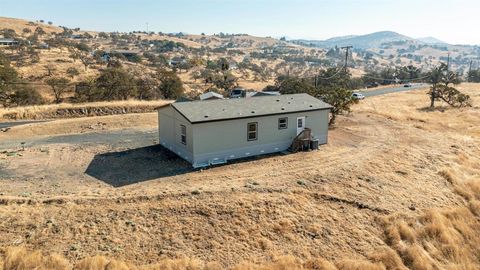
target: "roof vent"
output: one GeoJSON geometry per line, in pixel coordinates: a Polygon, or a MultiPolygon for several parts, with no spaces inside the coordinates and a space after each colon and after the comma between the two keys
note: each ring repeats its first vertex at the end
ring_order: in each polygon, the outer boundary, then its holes
{"type": "Polygon", "coordinates": [[[313,107],[312,103],[311,105],[310,103],[309,107],[313,107]]]}
{"type": "Polygon", "coordinates": [[[291,102],[286,102],[289,104],[291,104],[291,102]]]}
{"type": "Polygon", "coordinates": [[[283,108],[282,106],[281,110],[285,110],[284,106],[283,108]]]}
{"type": "Polygon", "coordinates": [[[209,116],[208,115],[204,115],[204,118],[208,118],[209,116]]]}
{"type": "Polygon", "coordinates": [[[277,99],[276,102],[279,102],[281,100],[277,99]]]}
{"type": "Polygon", "coordinates": [[[256,112],[255,111],[251,111],[252,114],[256,112]]]}

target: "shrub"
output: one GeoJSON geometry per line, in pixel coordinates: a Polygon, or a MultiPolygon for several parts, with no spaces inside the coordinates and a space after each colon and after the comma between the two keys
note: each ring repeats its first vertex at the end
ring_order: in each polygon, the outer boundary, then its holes
{"type": "Polygon", "coordinates": [[[36,105],[43,104],[44,100],[37,90],[25,86],[21,86],[21,87],[16,89],[11,97],[11,104],[13,104],[17,106],[36,105]]]}

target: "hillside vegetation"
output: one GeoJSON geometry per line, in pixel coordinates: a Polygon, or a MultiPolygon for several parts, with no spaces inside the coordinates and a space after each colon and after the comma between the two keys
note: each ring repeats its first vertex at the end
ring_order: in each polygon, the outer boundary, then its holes
{"type": "Polygon", "coordinates": [[[474,46],[457,46],[425,43],[391,32],[384,32],[361,36],[336,38],[320,43],[321,47],[311,47],[318,43],[304,41],[290,41],[265,37],[256,37],[244,34],[190,35],[191,34],[134,31],[129,33],[111,33],[87,31],[77,28],[72,29],[39,22],[30,22],[18,19],[1,18],[1,34],[19,41],[19,45],[0,48],[0,58],[9,66],[8,73],[15,72],[15,78],[6,78],[5,86],[19,92],[6,105],[13,106],[43,103],[64,102],[85,102],[133,98],[138,99],[176,99],[180,94],[193,98],[206,91],[215,91],[226,95],[232,88],[239,87],[259,91],[270,85],[277,85],[280,78],[287,76],[312,78],[319,75],[319,71],[331,68],[340,68],[344,65],[345,51],[339,48],[345,43],[354,44],[353,52],[349,57],[349,70],[354,78],[359,78],[354,87],[362,88],[373,83],[382,84],[391,84],[413,79],[419,81],[420,76],[412,76],[411,71],[426,72],[439,63],[447,61],[447,53],[450,52],[450,67],[468,80],[475,74],[466,74],[470,61],[479,55],[480,49],[474,46]],[[409,72],[397,72],[407,67],[409,72]],[[177,83],[165,83],[166,79],[177,83]]]}

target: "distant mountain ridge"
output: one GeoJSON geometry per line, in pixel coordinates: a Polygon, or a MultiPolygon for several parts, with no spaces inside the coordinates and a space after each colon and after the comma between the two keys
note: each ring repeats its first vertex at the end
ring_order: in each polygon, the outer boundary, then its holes
{"type": "Polygon", "coordinates": [[[355,48],[366,49],[373,48],[377,48],[386,43],[402,41],[407,41],[419,43],[424,44],[447,44],[442,41],[432,37],[428,37],[417,39],[412,38],[392,31],[382,31],[364,35],[352,35],[336,37],[324,40],[306,40],[302,39],[292,40],[292,42],[306,44],[315,46],[319,47],[330,48],[336,46],[340,47],[352,45],[355,48]]]}
{"type": "Polygon", "coordinates": [[[417,38],[417,41],[422,42],[428,44],[433,44],[431,45],[440,44],[447,44],[447,43],[443,41],[433,37],[424,37],[420,38],[417,38]]]}

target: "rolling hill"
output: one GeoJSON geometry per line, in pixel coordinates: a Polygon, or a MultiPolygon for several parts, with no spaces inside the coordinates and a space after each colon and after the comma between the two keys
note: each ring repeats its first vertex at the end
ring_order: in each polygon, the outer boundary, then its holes
{"type": "Polygon", "coordinates": [[[433,37],[423,37],[421,38],[417,38],[417,41],[419,41],[426,44],[447,44],[447,43],[443,41],[433,37]]]}
{"type": "Polygon", "coordinates": [[[395,42],[402,41],[407,41],[413,43],[431,45],[448,45],[447,43],[434,37],[429,36],[429,37],[414,38],[391,31],[382,31],[364,35],[351,35],[335,37],[324,40],[303,40],[305,39],[292,40],[292,42],[300,44],[306,44],[324,48],[329,48],[337,46],[339,47],[344,46],[354,46],[355,48],[366,49],[379,48],[382,44],[395,42]]]}
{"type": "Polygon", "coordinates": [[[390,31],[383,31],[364,35],[355,36],[349,35],[351,36],[336,37],[329,39],[321,41],[315,40],[294,40],[295,43],[305,44],[309,44],[320,47],[329,48],[336,46],[348,46],[350,45],[356,48],[368,49],[371,48],[376,48],[383,44],[398,41],[410,41],[414,39],[398,33],[390,31]]]}

